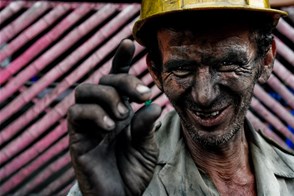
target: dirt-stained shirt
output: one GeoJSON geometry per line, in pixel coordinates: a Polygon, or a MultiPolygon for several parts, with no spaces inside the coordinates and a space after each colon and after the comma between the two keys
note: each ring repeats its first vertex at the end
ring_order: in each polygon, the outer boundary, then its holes
{"type": "MultiPolygon", "coordinates": [[[[179,118],[176,112],[172,111],[160,122],[158,122],[156,133],[160,152],[158,162],[152,179],[149,185],[143,194],[143,196],[215,196],[219,195],[218,191],[208,175],[204,172],[197,168],[181,135],[180,122],[179,118]]],[[[257,196],[290,196],[294,195],[294,154],[285,150],[266,137],[260,132],[255,130],[246,119],[245,125],[248,137],[249,148],[254,169],[256,184],[257,196]]],[[[81,196],[77,183],[69,192],[68,196],[81,196]]]]}

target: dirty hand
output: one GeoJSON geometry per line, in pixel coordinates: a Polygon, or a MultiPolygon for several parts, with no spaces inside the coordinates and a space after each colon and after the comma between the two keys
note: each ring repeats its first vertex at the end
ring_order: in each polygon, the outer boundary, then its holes
{"type": "Polygon", "coordinates": [[[158,150],[154,135],[153,124],[160,115],[161,109],[158,105],[152,104],[141,109],[135,114],[130,106],[129,101],[141,103],[151,98],[151,91],[136,77],[127,74],[134,52],[134,43],[130,40],[123,40],[118,49],[114,57],[111,73],[105,76],[100,79],[99,85],[89,84],[82,84],[77,87],[75,94],[76,103],[68,110],[68,122],[70,141],[70,151],[73,165],[80,189],[83,195],[100,195],[104,196],[135,195],[140,195],[146,188],[152,177],[157,160],[158,154],[158,150]]]}

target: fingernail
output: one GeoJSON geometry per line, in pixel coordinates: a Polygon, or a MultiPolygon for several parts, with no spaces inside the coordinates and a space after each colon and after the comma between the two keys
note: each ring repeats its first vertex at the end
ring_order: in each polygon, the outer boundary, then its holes
{"type": "Polygon", "coordinates": [[[136,88],[137,91],[141,94],[147,93],[151,91],[150,88],[149,88],[146,86],[139,84],[138,84],[136,88]]]}
{"type": "Polygon", "coordinates": [[[105,122],[106,126],[108,129],[112,129],[115,125],[114,121],[111,120],[108,116],[104,116],[103,121],[105,122]]]}
{"type": "Polygon", "coordinates": [[[118,103],[117,108],[120,114],[123,115],[127,113],[128,111],[128,110],[122,103],[118,103]]]}

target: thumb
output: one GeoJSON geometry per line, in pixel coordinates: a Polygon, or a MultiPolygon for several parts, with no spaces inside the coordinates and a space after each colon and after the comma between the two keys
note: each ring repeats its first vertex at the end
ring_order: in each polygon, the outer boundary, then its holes
{"type": "Polygon", "coordinates": [[[134,116],[132,120],[131,127],[132,127],[131,132],[132,144],[136,146],[140,146],[142,147],[149,144],[154,145],[155,140],[154,139],[154,131],[153,129],[154,123],[159,116],[160,116],[161,112],[162,111],[160,106],[156,104],[151,104],[151,105],[144,107],[137,112],[134,116]]]}

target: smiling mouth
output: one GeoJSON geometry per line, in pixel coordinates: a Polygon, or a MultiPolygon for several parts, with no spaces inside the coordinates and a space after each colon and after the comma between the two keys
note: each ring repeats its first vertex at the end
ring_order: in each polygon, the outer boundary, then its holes
{"type": "Polygon", "coordinates": [[[208,112],[204,111],[196,111],[192,112],[193,120],[194,118],[195,122],[201,126],[205,127],[209,127],[216,126],[224,122],[225,120],[230,114],[229,106],[227,106],[219,110],[215,111],[208,112]]]}
{"type": "Polygon", "coordinates": [[[220,111],[211,112],[211,113],[196,112],[194,113],[199,117],[205,119],[211,118],[215,118],[217,116],[221,113],[221,109],[220,111]]]}

